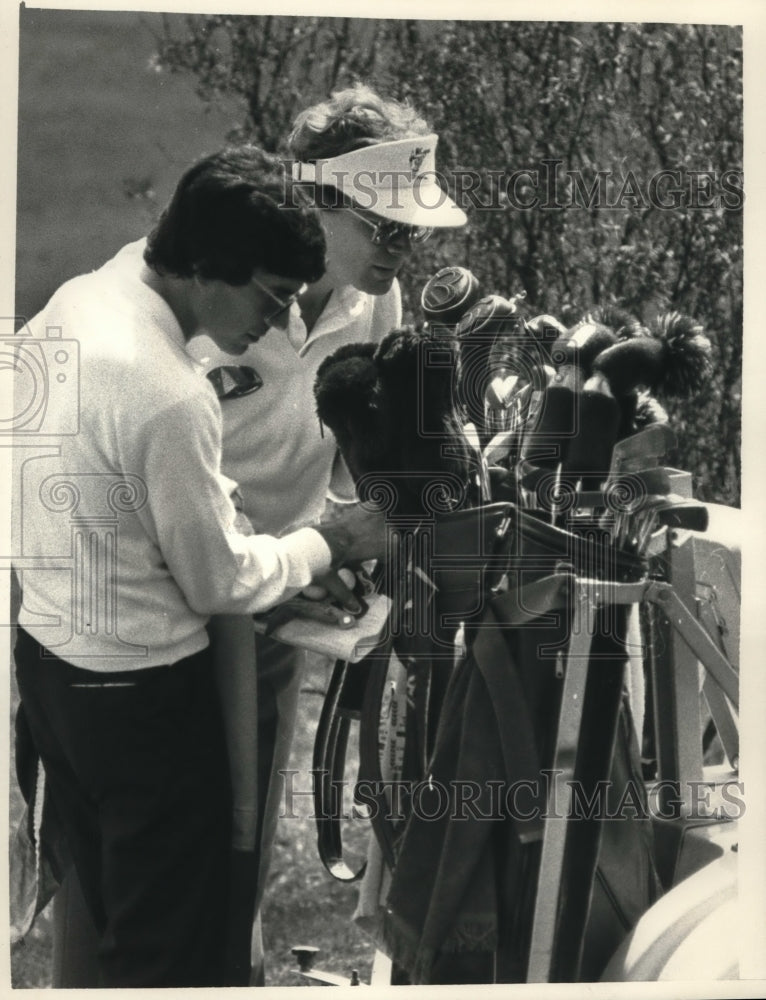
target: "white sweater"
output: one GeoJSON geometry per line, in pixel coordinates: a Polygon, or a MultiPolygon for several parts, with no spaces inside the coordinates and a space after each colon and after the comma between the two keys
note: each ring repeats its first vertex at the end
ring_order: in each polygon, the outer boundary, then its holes
{"type": "Polygon", "coordinates": [[[72,434],[72,398],[51,387],[43,428],[50,448],[18,448],[14,503],[15,551],[24,597],[19,623],[38,640],[68,662],[94,670],[127,670],[172,663],[205,647],[207,617],[218,612],[250,613],[267,608],[329,566],[329,548],[317,532],[306,528],[280,539],[262,535],[241,535],[234,530],[233,482],[220,474],[221,415],[214,391],[186,350],[182,331],[166,302],[139,279],[144,241],[126,247],[98,271],[67,282],[30,324],[32,337],[46,340],[46,330],[60,328],[63,348],[79,355],[79,431],[72,434]]]}

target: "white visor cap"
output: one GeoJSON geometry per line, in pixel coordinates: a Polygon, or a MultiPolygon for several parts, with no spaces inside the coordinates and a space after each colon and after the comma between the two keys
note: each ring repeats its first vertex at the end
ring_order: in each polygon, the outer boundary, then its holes
{"type": "Polygon", "coordinates": [[[432,134],[424,136],[374,144],[339,156],[310,163],[296,162],[291,166],[294,180],[338,189],[358,206],[386,219],[410,226],[443,227],[460,227],[468,221],[465,213],[446,193],[438,183],[435,166],[435,151],[439,136],[432,134]]]}

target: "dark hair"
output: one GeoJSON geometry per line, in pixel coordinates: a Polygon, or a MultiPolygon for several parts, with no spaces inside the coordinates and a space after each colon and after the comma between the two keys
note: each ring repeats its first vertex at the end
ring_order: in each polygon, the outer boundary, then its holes
{"type": "Polygon", "coordinates": [[[371,145],[429,134],[430,129],[426,122],[407,104],[381,97],[367,86],[358,83],[352,87],[333,93],[328,100],[305,109],[295,119],[288,140],[289,153],[296,159],[304,162],[337,156],[371,145]]]}
{"type": "Polygon", "coordinates": [[[185,278],[195,276],[210,280],[220,280],[232,285],[245,285],[258,267],[281,276],[312,283],[324,274],[325,240],[317,211],[292,197],[291,184],[281,160],[251,145],[242,145],[225,149],[199,160],[183,174],[171,200],[148,239],[144,257],[147,264],[159,273],[185,278]]]}

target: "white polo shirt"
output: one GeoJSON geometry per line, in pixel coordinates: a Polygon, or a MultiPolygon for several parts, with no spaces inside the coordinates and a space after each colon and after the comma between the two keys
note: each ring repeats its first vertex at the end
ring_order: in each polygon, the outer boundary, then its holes
{"type": "Polygon", "coordinates": [[[45,346],[51,378],[42,438],[19,436],[14,491],[14,553],[24,589],[19,624],[68,663],[96,670],[129,670],[174,662],[207,646],[206,621],[213,612],[250,613],[267,608],[329,566],[330,551],[319,533],[307,528],[282,539],[236,533],[233,484],[221,474],[221,415],[214,389],[187,352],[182,331],[167,303],[141,280],[143,241],[126,247],[98,271],[66,282],[30,325],[33,340],[19,346],[33,362],[34,341],[50,341],[50,330],[60,332],[57,350],[45,346]],[[56,356],[80,356],[65,377],[79,379],[79,401],[66,393],[54,386],[56,356]]]}
{"type": "Polygon", "coordinates": [[[402,324],[401,297],[397,281],[384,296],[372,296],[348,286],[334,291],[309,336],[297,306],[293,306],[287,331],[274,329],[236,358],[224,354],[206,337],[195,338],[189,345],[190,352],[209,370],[226,365],[254,367],[263,385],[248,395],[222,401],[223,425],[223,472],[238,482],[244,499],[244,510],[257,532],[280,534],[301,525],[315,523],[324,509],[337,445],[330,430],[319,426],[313,389],[317,370],[322,361],[342,345],[357,342],[378,342],[392,329],[402,324]]]}

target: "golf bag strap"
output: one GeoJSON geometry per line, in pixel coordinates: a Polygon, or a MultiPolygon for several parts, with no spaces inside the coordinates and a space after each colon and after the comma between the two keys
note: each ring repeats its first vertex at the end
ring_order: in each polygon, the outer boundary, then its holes
{"type": "Polygon", "coordinates": [[[340,659],[335,663],[317,726],[313,752],[314,786],[313,790],[318,853],[324,867],[336,880],[346,882],[355,881],[363,876],[366,864],[356,867],[348,861],[344,850],[341,819],[344,808],[341,791],[345,776],[347,743],[352,723],[359,721],[359,777],[381,779],[378,755],[378,726],[375,712],[379,712],[386,685],[387,667],[391,650],[390,639],[386,641],[356,665],[340,659]]]}
{"type": "MultiPolygon", "coordinates": [[[[339,812],[336,790],[339,742],[342,750],[347,722],[339,712],[340,695],[345,681],[348,668],[347,661],[337,660],[334,666],[318,722],[314,743],[313,761],[314,777],[314,807],[318,853],[325,868],[334,878],[345,874],[342,863],[342,851],[340,835],[339,812]]],[[[356,873],[350,870],[347,877],[340,877],[341,882],[351,880],[356,873]]]]}
{"type": "Polygon", "coordinates": [[[565,606],[571,578],[566,574],[556,574],[524,586],[524,604],[521,603],[521,590],[513,590],[492,599],[470,650],[485,682],[490,699],[494,708],[508,787],[530,781],[534,789],[530,819],[517,820],[520,840],[525,843],[541,840],[545,803],[541,780],[541,765],[530,710],[520,675],[513,660],[513,654],[503,635],[504,630],[522,626],[543,615],[565,606]]]}

